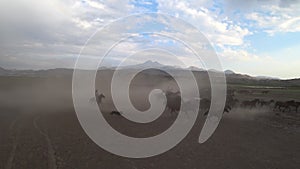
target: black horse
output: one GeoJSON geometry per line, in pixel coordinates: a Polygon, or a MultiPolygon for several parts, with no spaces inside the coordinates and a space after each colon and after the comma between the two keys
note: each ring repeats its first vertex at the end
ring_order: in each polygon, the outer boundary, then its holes
{"type": "Polygon", "coordinates": [[[112,111],[111,110],[110,115],[113,115],[122,116],[122,113],[118,111],[112,111]]]}

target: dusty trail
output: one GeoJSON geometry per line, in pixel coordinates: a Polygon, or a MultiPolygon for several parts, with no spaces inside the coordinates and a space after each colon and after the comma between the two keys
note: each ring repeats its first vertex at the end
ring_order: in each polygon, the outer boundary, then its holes
{"type": "Polygon", "coordinates": [[[11,124],[9,128],[9,130],[12,134],[11,133],[12,141],[12,149],[9,155],[9,157],[5,167],[5,169],[10,169],[12,168],[15,157],[16,151],[18,144],[18,136],[20,132],[20,126],[17,125],[17,123],[19,119],[20,118],[16,118],[11,124]]]}
{"type": "Polygon", "coordinates": [[[40,116],[36,117],[33,121],[33,124],[36,129],[38,130],[41,135],[43,135],[47,143],[48,155],[48,169],[56,169],[58,168],[57,165],[56,161],[55,152],[51,142],[51,140],[48,135],[47,132],[45,132],[40,128],[38,124],[38,119],[39,121],[40,116]]]}

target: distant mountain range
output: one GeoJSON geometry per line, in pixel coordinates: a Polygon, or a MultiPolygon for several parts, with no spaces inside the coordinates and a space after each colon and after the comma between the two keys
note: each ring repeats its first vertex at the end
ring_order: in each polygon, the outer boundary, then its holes
{"type": "Polygon", "coordinates": [[[73,71],[73,69],[61,68],[52,69],[44,70],[11,70],[0,68],[0,76],[18,76],[35,77],[46,77],[50,76],[53,77],[53,76],[57,77],[61,77],[65,76],[72,75],[73,71]]]}
{"type": "Polygon", "coordinates": [[[140,64],[131,65],[119,67],[119,68],[124,69],[134,69],[149,68],[155,68],[164,70],[169,69],[181,69],[180,67],[174,66],[165,65],[160,63],[156,61],[153,61],[149,60],[145,62],[140,64]]]}
{"type": "MultiPolygon", "coordinates": [[[[256,76],[256,77],[243,74],[236,73],[231,70],[225,70],[224,72],[226,76],[228,83],[238,84],[261,85],[269,85],[271,84],[283,86],[300,86],[300,79],[282,80],[278,78],[263,76],[256,76]]],[[[44,70],[11,70],[5,69],[0,67],[0,76],[15,76],[38,77],[59,77],[72,76],[73,72],[73,69],[61,68],[52,69],[44,70]]],[[[163,70],[169,70],[176,71],[180,76],[180,71],[187,70],[191,70],[194,72],[205,73],[209,72],[220,73],[220,71],[215,70],[211,69],[207,70],[193,66],[186,68],[181,68],[177,66],[164,65],[158,62],[150,60],[140,64],[118,67],[120,69],[125,69],[123,70],[130,69],[151,68],[163,70]]],[[[99,70],[112,70],[116,69],[116,67],[100,67],[99,70]]],[[[152,74],[159,74],[164,71],[152,71],[152,74]]]]}

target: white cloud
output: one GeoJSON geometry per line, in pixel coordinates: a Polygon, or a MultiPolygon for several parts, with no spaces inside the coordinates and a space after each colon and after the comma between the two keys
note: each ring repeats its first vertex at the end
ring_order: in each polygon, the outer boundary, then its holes
{"type": "Polygon", "coordinates": [[[277,32],[300,32],[300,23],[299,19],[300,13],[300,0],[261,0],[263,1],[257,0],[244,1],[230,0],[224,0],[223,5],[226,14],[232,18],[252,21],[255,22],[250,24],[244,23],[252,29],[262,30],[271,34],[275,34],[277,32]]]}
{"type": "Polygon", "coordinates": [[[79,27],[83,29],[87,29],[92,27],[92,26],[91,22],[85,21],[78,18],[73,18],[72,21],[79,27]]]}
{"type": "Polygon", "coordinates": [[[244,37],[252,33],[246,28],[241,27],[238,23],[235,23],[227,17],[218,14],[210,11],[204,5],[206,1],[199,2],[196,4],[201,4],[204,6],[194,5],[196,1],[183,1],[171,0],[167,2],[159,0],[159,8],[160,12],[172,14],[177,16],[196,26],[199,30],[203,32],[213,44],[218,46],[229,45],[237,46],[241,45],[245,42],[243,41],[244,37]]]}
{"type": "Polygon", "coordinates": [[[255,54],[247,51],[248,50],[240,49],[233,49],[229,47],[224,47],[222,51],[223,52],[218,53],[218,55],[225,59],[229,61],[236,61],[249,62],[247,61],[256,62],[261,62],[270,61],[273,59],[269,56],[264,56],[255,54]]]}
{"type": "MultiPolygon", "coordinates": [[[[8,1],[0,1],[0,23],[1,21],[0,32],[1,36],[0,41],[0,56],[2,61],[0,66],[8,67],[6,65],[12,65],[13,60],[11,60],[7,57],[15,58],[15,57],[19,58],[19,62],[15,61],[18,66],[26,58],[36,57],[36,62],[32,60],[32,67],[37,68],[35,67],[43,68],[43,66],[48,67],[50,64],[54,66],[59,65],[53,59],[53,63],[48,62],[51,58],[60,57],[75,56],[79,53],[80,49],[85,42],[92,34],[95,30],[117,18],[130,14],[132,7],[127,0],[122,1],[110,0],[103,3],[93,0],[85,0],[81,1],[71,0],[62,1],[58,0],[45,1],[35,0],[12,0],[8,1]],[[47,62],[42,62],[42,60],[47,60],[47,62]]],[[[28,64],[24,67],[28,68],[28,64]]]]}
{"type": "Polygon", "coordinates": [[[101,10],[105,10],[106,8],[106,7],[103,3],[96,1],[89,0],[85,0],[86,3],[90,5],[90,6],[101,10]]]}

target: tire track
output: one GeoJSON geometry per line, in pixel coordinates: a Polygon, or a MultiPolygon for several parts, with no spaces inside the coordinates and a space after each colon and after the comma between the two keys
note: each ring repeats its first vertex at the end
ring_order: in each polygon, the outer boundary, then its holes
{"type": "Polygon", "coordinates": [[[36,129],[38,130],[41,135],[43,135],[47,143],[48,155],[48,169],[55,169],[59,168],[57,166],[56,160],[55,153],[53,146],[51,142],[51,140],[48,135],[46,131],[45,133],[38,125],[38,122],[36,121],[38,121],[40,117],[39,116],[37,117],[33,120],[33,124],[36,129]]]}
{"type": "Polygon", "coordinates": [[[5,169],[11,169],[13,165],[13,162],[15,158],[16,151],[18,144],[18,136],[20,132],[20,126],[16,126],[17,124],[17,120],[18,122],[19,118],[16,118],[11,124],[9,127],[9,131],[12,132],[12,149],[9,155],[8,160],[6,164],[5,169]],[[16,131],[13,131],[14,130],[16,131]]]}

